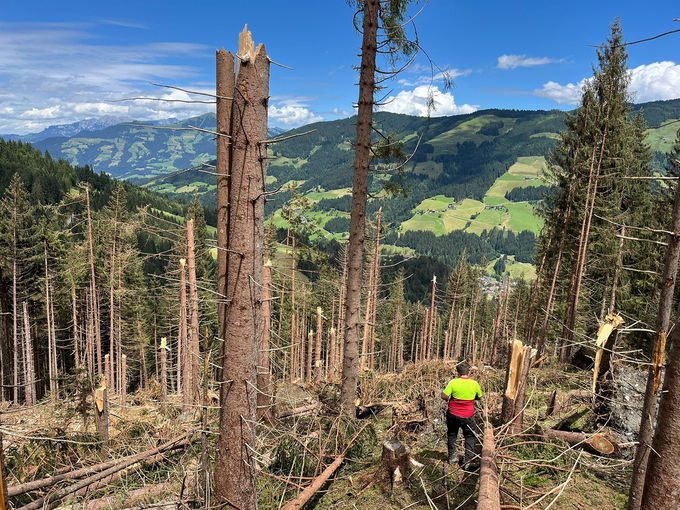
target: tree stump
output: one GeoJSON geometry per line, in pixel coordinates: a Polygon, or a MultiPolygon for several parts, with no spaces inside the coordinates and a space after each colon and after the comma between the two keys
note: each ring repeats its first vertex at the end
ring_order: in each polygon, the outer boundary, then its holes
{"type": "Polygon", "coordinates": [[[393,492],[395,483],[400,483],[410,467],[423,467],[423,464],[416,461],[410,455],[411,449],[402,442],[398,440],[388,440],[383,443],[382,462],[384,468],[387,472],[390,478],[390,489],[392,494],[393,492]]]}

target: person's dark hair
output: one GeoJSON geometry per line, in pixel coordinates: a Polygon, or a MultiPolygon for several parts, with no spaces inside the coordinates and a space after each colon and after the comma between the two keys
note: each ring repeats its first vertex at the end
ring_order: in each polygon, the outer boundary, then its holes
{"type": "Polygon", "coordinates": [[[456,368],[458,376],[464,376],[468,375],[470,371],[470,367],[467,362],[463,362],[459,364],[458,364],[456,368]]]}

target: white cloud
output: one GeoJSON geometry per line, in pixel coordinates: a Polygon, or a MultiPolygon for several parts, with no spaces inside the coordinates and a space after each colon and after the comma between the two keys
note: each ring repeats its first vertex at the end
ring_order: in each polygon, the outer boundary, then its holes
{"type": "MultiPolygon", "coordinates": [[[[638,66],[630,71],[630,78],[629,91],[634,102],[642,102],[680,98],[680,66],[671,61],[664,61],[638,66]]],[[[549,81],[540,89],[534,91],[535,95],[553,100],[556,104],[577,105],[580,101],[583,89],[588,79],[584,78],[576,84],[570,83],[563,85],[553,81],[549,81]]]]}
{"type": "MultiPolygon", "coordinates": [[[[182,92],[148,87],[150,81],[168,83],[195,90],[214,92],[214,86],[196,85],[192,81],[198,70],[184,63],[210,54],[207,48],[199,44],[171,41],[125,45],[109,45],[95,44],[98,25],[90,23],[0,23],[0,133],[22,133],[39,131],[51,125],[71,123],[90,116],[113,115],[142,120],[155,120],[171,117],[188,117],[214,110],[214,104],[168,103],[156,101],[113,102],[122,98],[139,96],[175,99],[195,99],[182,92]]],[[[99,23],[112,23],[108,20],[99,23]]]]}
{"type": "Polygon", "coordinates": [[[395,96],[391,96],[386,99],[384,104],[378,108],[382,111],[420,116],[427,116],[428,113],[432,116],[441,116],[472,113],[477,110],[480,106],[465,104],[456,106],[453,94],[440,91],[438,87],[430,87],[426,85],[422,85],[410,90],[405,90],[400,92],[395,96]],[[433,96],[435,110],[428,112],[428,97],[433,96]]]}
{"type": "Polygon", "coordinates": [[[528,57],[524,54],[517,54],[513,55],[503,55],[498,57],[497,66],[500,69],[514,69],[518,67],[529,67],[540,66],[549,64],[562,62],[564,59],[554,59],[547,57],[528,57]]]}
{"type": "Polygon", "coordinates": [[[671,61],[664,61],[638,66],[632,70],[631,75],[630,89],[636,102],[645,102],[649,101],[674,99],[680,97],[680,66],[671,61]]]}
{"type": "Polygon", "coordinates": [[[324,119],[307,108],[302,106],[290,106],[292,105],[277,107],[272,104],[269,108],[269,116],[272,120],[272,124],[282,127],[296,127],[315,122],[323,121],[324,119]]]}
{"type": "Polygon", "coordinates": [[[574,105],[579,103],[583,92],[583,88],[586,83],[586,78],[576,84],[570,83],[563,85],[553,81],[549,81],[544,84],[542,88],[534,91],[534,94],[538,96],[553,100],[556,104],[574,105]]]}

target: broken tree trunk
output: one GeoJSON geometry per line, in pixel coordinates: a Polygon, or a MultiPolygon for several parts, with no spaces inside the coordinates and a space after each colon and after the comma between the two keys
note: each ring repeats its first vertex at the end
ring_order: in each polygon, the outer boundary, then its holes
{"type": "Polygon", "coordinates": [[[641,501],[641,508],[659,510],[676,510],[680,502],[680,463],[678,463],[678,451],[680,447],[680,323],[676,322],[671,336],[672,350],[666,371],[658,418],[658,422],[651,449],[654,454],[650,456],[646,472],[646,476],[641,501]]]}
{"type": "Polygon", "coordinates": [[[483,438],[483,444],[481,456],[481,461],[478,502],[476,510],[500,510],[500,499],[498,473],[496,462],[496,453],[493,430],[492,426],[487,423],[485,427],[483,438]]]}
{"type": "Polygon", "coordinates": [[[272,398],[270,394],[270,338],[271,316],[271,261],[268,260],[264,262],[262,272],[262,288],[259,335],[257,378],[257,387],[258,391],[257,396],[257,416],[258,420],[271,414],[272,398]]]}
{"type": "Polygon", "coordinates": [[[666,339],[670,318],[672,304],[678,270],[678,263],[680,256],[680,194],[680,186],[677,186],[675,196],[672,217],[671,232],[675,233],[668,236],[668,243],[663,274],[660,283],[660,291],[659,306],[656,324],[656,337],[653,352],[652,364],[649,368],[637,448],[633,466],[633,473],[629,495],[628,510],[639,510],[642,493],[645,482],[646,470],[649,457],[653,431],[656,419],[658,402],[657,397],[661,379],[661,373],[665,360],[666,339]]]}
{"type": "Polygon", "coordinates": [[[503,401],[501,420],[503,424],[509,424],[508,431],[511,435],[521,433],[523,421],[523,412],[528,374],[531,362],[532,355],[532,350],[530,346],[524,346],[520,340],[514,340],[509,346],[507,381],[503,401]]]}
{"type": "Polygon", "coordinates": [[[96,430],[104,442],[109,442],[109,413],[108,390],[106,384],[106,378],[102,376],[100,383],[100,387],[95,390],[94,399],[96,430]]]}
{"type": "Polygon", "coordinates": [[[599,454],[608,455],[614,452],[616,448],[615,444],[603,435],[598,433],[590,434],[579,432],[566,431],[549,429],[543,432],[547,438],[561,440],[573,446],[578,445],[588,448],[599,454]]]}
{"type": "Polygon", "coordinates": [[[217,441],[214,480],[215,497],[218,503],[226,503],[244,510],[257,509],[255,478],[256,462],[252,452],[255,447],[255,426],[257,403],[257,368],[264,239],[264,214],[267,144],[267,110],[269,94],[269,72],[270,62],[263,44],[255,48],[252,38],[246,27],[239,37],[238,68],[232,111],[230,203],[229,211],[226,289],[227,303],[225,319],[225,343],[223,365],[223,377],[226,382],[221,384],[219,437],[217,441]]]}
{"type": "Polygon", "coordinates": [[[424,466],[413,459],[410,454],[411,451],[409,447],[401,441],[397,440],[389,440],[382,443],[382,465],[390,479],[390,486],[392,494],[395,486],[394,485],[402,482],[403,478],[407,475],[409,469],[413,467],[420,467],[424,466]]]}
{"type": "Polygon", "coordinates": [[[162,402],[166,402],[167,400],[167,341],[166,337],[161,337],[160,354],[160,375],[161,397],[162,402]]]}

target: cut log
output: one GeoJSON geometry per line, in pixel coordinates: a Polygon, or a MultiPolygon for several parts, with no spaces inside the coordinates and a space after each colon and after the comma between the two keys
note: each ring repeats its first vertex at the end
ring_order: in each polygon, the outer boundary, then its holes
{"type": "Polygon", "coordinates": [[[500,498],[497,467],[496,462],[496,454],[493,430],[491,424],[486,424],[483,439],[483,446],[481,456],[481,466],[480,473],[479,492],[477,510],[500,510],[500,498]]]}
{"type": "Polygon", "coordinates": [[[579,432],[565,431],[550,429],[544,432],[545,436],[551,439],[555,439],[563,441],[573,446],[580,445],[602,455],[608,455],[613,453],[618,445],[610,440],[601,433],[590,434],[579,432]]]}
{"type": "Polygon", "coordinates": [[[300,510],[333,474],[337,470],[344,460],[344,456],[340,455],[307,487],[303,491],[298,497],[286,504],[283,510],[300,510]]]}

